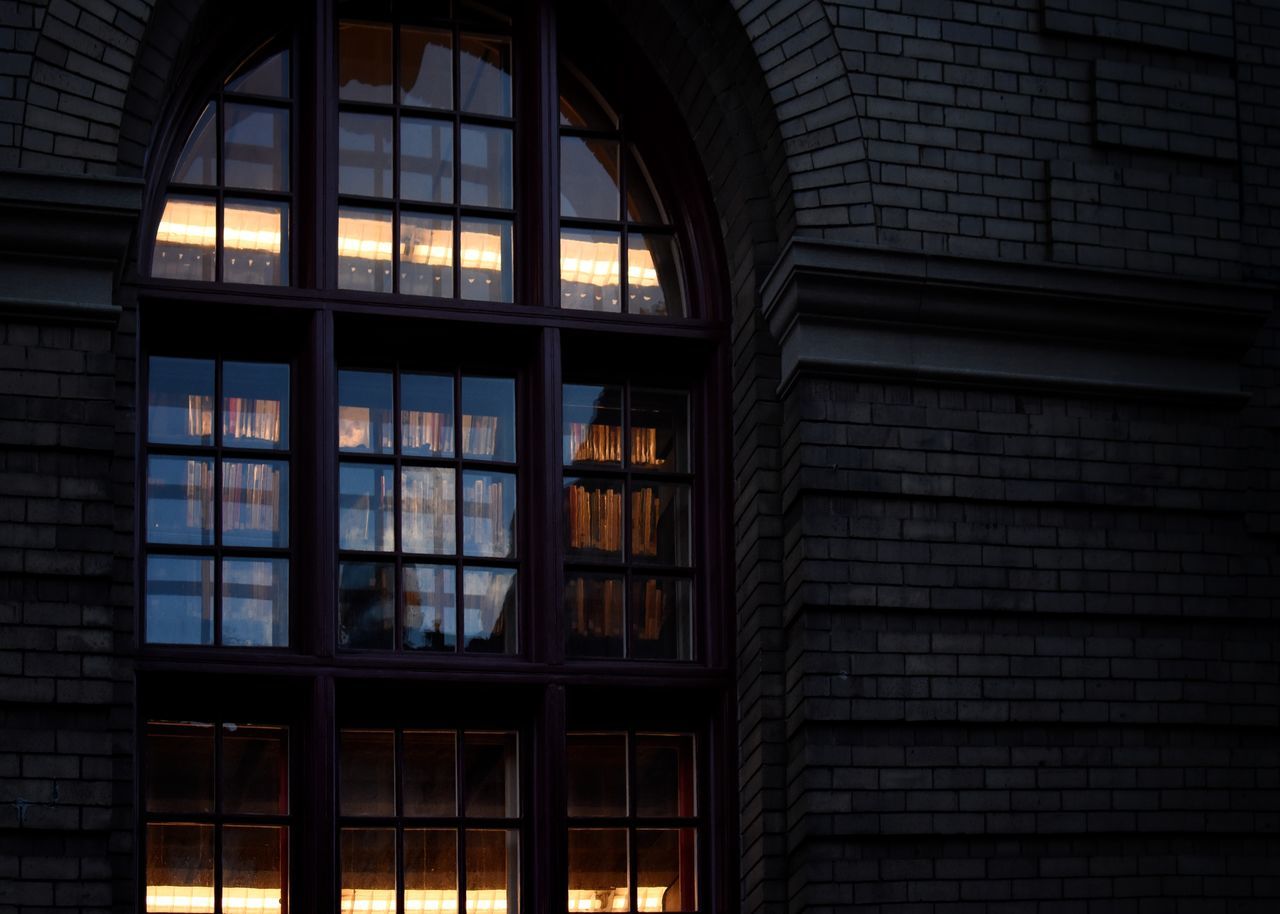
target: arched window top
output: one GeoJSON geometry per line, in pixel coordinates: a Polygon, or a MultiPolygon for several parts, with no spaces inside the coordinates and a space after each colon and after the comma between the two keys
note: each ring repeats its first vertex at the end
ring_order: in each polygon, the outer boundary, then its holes
{"type": "Polygon", "coordinates": [[[338,4],[332,31],[334,46],[327,84],[293,98],[293,87],[306,84],[310,70],[283,40],[267,46],[236,67],[199,110],[185,142],[169,166],[145,270],[153,280],[287,286],[463,303],[543,307],[668,318],[707,316],[686,285],[692,246],[671,209],[674,200],[648,166],[647,136],[632,127],[624,94],[605,91],[576,61],[557,63],[556,107],[544,115],[534,100],[532,35],[524,22],[488,5],[460,2],[394,5],[338,4]],[[556,264],[535,264],[547,247],[534,242],[550,234],[556,264]],[[559,271],[558,294],[528,281],[559,271]],[[556,150],[536,146],[548,133],[560,137],[556,150]]]}

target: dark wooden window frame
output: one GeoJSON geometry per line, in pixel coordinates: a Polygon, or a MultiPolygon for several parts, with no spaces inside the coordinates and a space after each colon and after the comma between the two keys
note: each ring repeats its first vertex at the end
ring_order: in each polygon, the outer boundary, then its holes
{"type": "MultiPolygon", "coordinates": [[[[199,719],[290,725],[292,803],[291,902],[297,910],[338,911],[338,880],[300,880],[299,873],[337,872],[336,747],[339,727],[480,728],[490,719],[521,731],[523,811],[532,840],[522,841],[522,910],[562,911],[566,885],[564,743],[568,730],[689,731],[699,735],[699,909],[712,912],[736,906],[736,713],[730,508],[727,280],[708,192],[683,129],[673,129],[675,108],[618,30],[601,57],[652,88],[632,111],[630,136],[649,135],[657,149],[648,164],[672,211],[672,230],[680,240],[689,317],[683,319],[559,310],[557,45],[563,40],[582,71],[595,76],[585,38],[599,39],[602,14],[585,3],[516,4],[514,29],[517,253],[514,304],[470,302],[337,290],[332,234],[337,222],[335,61],[329,52],[337,31],[333,0],[295,30],[290,58],[294,83],[290,288],[150,280],[150,235],[163,203],[165,175],[211,90],[249,47],[227,33],[204,42],[222,55],[192,67],[207,76],[169,111],[169,138],[154,157],[137,274],[127,278],[122,298],[138,315],[139,415],[147,409],[143,369],[147,356],[216,354],[223,359],[271,358],[290,362],[292,369],[290,649],[136,645],[138,734],[148,719],[199,719]],[[493,341],[487,356],[518,378],[519,454],[520,651],[515,656],[350,652],[336,650],[337,372],[356,332],[418,346],[412,369],[433,368],[424,340],[493,341]],[[560,399],[564,379],[590,378],[689,391],[694,493],[695,661],[597,660],[564,658],[561,426],[560,399]],[[249,315],[275,330],[257,342],[234,329],[227,315],[249,315]],[[300,154],[302,147],[331,150],[311,160],[300,154]],[[197,345],[191,333],[213,328],[197,345]]],[[[136,439],[135,581],[145,580],[145,430],[136,439]]],[[[143,909],[145,860],[138,856],[138,911],[143,909]]],[[[146,598],[138,586],[136,621],[146,598]]],[[[140,782],[137,824],[142,835],[140,782]]]]}

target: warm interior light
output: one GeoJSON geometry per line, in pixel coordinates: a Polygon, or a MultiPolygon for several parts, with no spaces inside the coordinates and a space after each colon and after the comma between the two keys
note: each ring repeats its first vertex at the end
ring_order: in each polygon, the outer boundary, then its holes
{"type": "MultiPolygon", "coordinates": [[[[596,890],[586,889],[570,889],[568,893],[568,911],[596,912],[601,911],[628,911],[630,902],[626,886],[609,889],[596,890]]],[[[637,910],[643,912],[659,912],[663,910],[663,898],[669,887],[663,886],[638,886],[637,891],[637,910]]]]}
{"type": "MultiPolygon", "coordinates": [[[[393,914],[396,908],[395,890],[391,889],[346,889],[341,892],[340,911],[344,914],[393,914]]],[[[457,892],[453,890],[404,890],[404,914],[435,914],[439,912],[456,912],[458,908],[457,892]]],[[[469,914],[490,914],[507,911],[507,891],[503,889],[469,889],[466,896],[466,909],[469,914]]]]}
{"type": "MultiPolygon", "coordinates": [[[[339,221],[338,252],[341,258],[390,261],[393,248],[391,225],[388,219],[342,216],[339,221]]],[[[453,265],[453,232],[451,228],[413,228],[406,226],[402,236],[402,262],[418,265],[447,268],[453,265]]],[[[502,238],[497,233],[462,231],[459,239],[461,268],[499,272],[503,269],[502,238]]]]}
{"type": "MultiPolygon", "coordinates": [[[[212,886],[148,885],[146,897],[146,911],[167,914],[211,914],[214,910],[214,890],[212,886]]],[[[279,888],[259,888],[224,886],[222,893],[222,911],[226,914],[278,914],[281,910],[281,892],[279,888]]]]}
{"type": "MultiPolygon", "coordinates": [[[[562,238],[560,244],[560,267],[562,283],[580,283],[597,287],[618,284],[621,272],[617,243],[562,238]]],[[[628,253],[628,264],[627,277],[630,285],[656,287],[658,283],[657,271],[651,253],[646,249],[630,249],[628,253]]]]}
{"type": "MultiPolygon", "coordinates": [[[[156,234],[156,243],[213,249],[216,242],[216,208],[214,203],[185,200],[168,200],[156,234]]],[[[281,249],[281,213],[276,211],[227,205],[224,210],[224,248],[228,250],[279,253],[281,249]]]]}

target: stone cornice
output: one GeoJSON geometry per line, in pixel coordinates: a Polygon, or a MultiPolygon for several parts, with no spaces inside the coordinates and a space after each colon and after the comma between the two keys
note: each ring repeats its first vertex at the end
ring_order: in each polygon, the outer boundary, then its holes
{"type": "Polygon", "coordinates": [[[1274,306],[1276,290],[1248,284],[1173,279],[1045,264],[977,260],[794,238],[762,286],[762,308],[781,350],[784,386],[801,370],[917,377],[962,383],[1061,387],[1171,396],[1241,397],[1239,361],[1274,306]]]}

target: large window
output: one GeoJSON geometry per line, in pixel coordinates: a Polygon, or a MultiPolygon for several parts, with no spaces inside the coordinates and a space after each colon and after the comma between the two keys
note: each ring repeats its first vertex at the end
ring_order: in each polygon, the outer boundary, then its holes
{"type": "Polygon", "coordinates": [[[731,661],[724,525],[725,327],[718,310],[720,266],[699,173],[659,84],[618,30],[586,4],[322,2],[316,16],[255,37],[229,32],[208,46],[243,49],[193,70],[220,74],[174,101],[173,142],[158,156],[135,290],[140,314],[138,499],[139,907],[160,914],[590,911],[711,911],[731,906],[731,661]]]}

